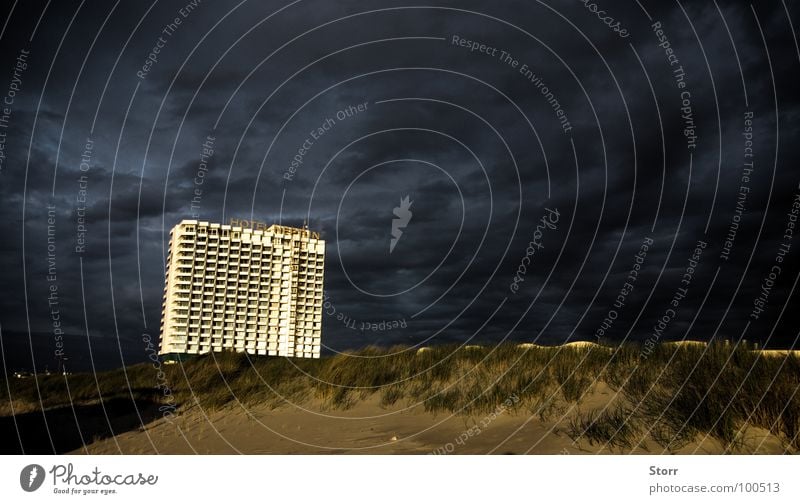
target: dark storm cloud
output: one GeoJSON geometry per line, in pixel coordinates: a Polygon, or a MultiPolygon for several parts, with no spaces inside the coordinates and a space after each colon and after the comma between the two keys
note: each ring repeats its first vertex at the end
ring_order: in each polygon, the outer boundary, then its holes
{"type": "MultiPolygon", "coordinates": [[[[78,2],[45,2],[17,3],[2,38],[0,94],[8,88],[20,49],[31,51],[7,131],[0,194],[2,245],[2,329],[23,335],[35,330],[41,348],[52,348],[52,324],[48,311],[47,204],[56,206],[57,282],[65,328],[113,343],[120,337],[129,360],[143,359],[142,332],[158,333],[168,229],[191,214],[194,189],[201,189],[200,217],[217,221],[241,216],[299,226],[305,220],[327,240],[326,292],[336,309],[360,323],[403,320],[408,327],[390,331],[352,330],[333,317],[324,318],[324,343],[333,349],[427,341],[513,340],[592,338],[622,287],[644,238],[655,240],[609,338],[645,339],[671,301],[697,240],[709,243],[687,296],[665,338],[740,338],[763,279],[774,262],[797,186],[797,72],[800,61],[782,5],[750,5],[728,2],[643,2],[647,14],[635,4],[608,3],[631,35],[621,39],[576,2],[442,3],[439,9],[402,8],[409,2],[301,2],[297,4],[202,2],[184,17],[179,13],[189,2],[178,0],[148,4],[86,2],[77,14],[78,2]],[[753,112],[754,171],[735,243],[727,261],[719,258],[736,207],[742,172],[744,113],[753,112]],[[557,229],[548,231],[516,294],[509,288],[546,207],[561,211],[557,229]],[[675,66],[683,66],[698,138],[696,149],[688,149],[675,66]],[[392,254],[388,253],[393,210],[406,195],[412,200],[412,218],[392,254]],[[76,254],[80,175],[87,176],[86,251],[76,254]],[[330,118],[334,125],[315,140],[290,180],[285,174],[301,145],[330,118]],[[650,25],[660,21],[680,62],[671,66],[650,25]],[[554,94],[572,126],[566,133],[536,78],[554,94]],[[212,136],[214,151],[200,186],[197,181],[202,145],[212,136]],[[493,56],[453,44],[453,35],[498,49],[493,56]],[[88,172],[79,170],[88,139],[92,141],[88,172]],[[178,15],[184,20],[171,36],[161,30],[178,15]],[[164,41],[155,62],[145,62],[161,36],[164,41]],[[366,111],[336,115],[365,102],[366,111]],[[535,82],[519,71],[526,64],[535,82]],[[519,63],[500,59],[501,50],[519,63]]],[[[764,339],[774,324],[797,274],[796,250],[791,251],[761,319],[752,321],[748,339],[764,339]]],[[[774,344],[793,342],[798,317],[791,312],[776,326],[774,344]]]]}

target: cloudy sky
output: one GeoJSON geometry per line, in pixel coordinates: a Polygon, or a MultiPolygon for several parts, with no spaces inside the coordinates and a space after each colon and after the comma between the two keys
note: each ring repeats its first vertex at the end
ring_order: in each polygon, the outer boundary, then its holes
{"type": "Polygon", "coordinates": [[[59,347],[76,367],[110,367],[147,358],[145,336],[158,336],[168,229],[191,216],[222,223],[237,217],[299,226],[305,221],[327,241],[323,342],[329,353],[373,345],[516,341],[744,339],[774,346],[794,345],[798,331],[795,288],[800,240],[787,235],[800,179],[798,168],[798,9],[781,1],[759,2],[621,0],[496,2],[322,1],[25,1],[4,1],[0,17],[0,153],[1,269],[0,326],[5,367],[52,366],[59,347]],[[391,250],[393,212],[407,196],[411,216],[391,250]],[[214,151],[201,167],[204,145],[214,151]]]}

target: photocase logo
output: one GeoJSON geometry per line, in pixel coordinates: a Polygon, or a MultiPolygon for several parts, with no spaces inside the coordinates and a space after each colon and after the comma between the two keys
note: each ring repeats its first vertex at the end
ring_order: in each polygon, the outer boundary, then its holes
{"type": "Polygon", "coordinates": [[[407,195],[400,200],[400,206],[394,208],[393,213],[396,217],[392,220],[391,239],[389,249],[390,254],[392,253],[396,245],[403,233],[402,229],[406,227],[410,221],[412,214],[410,207],[413,202],[409,200],[409,196],[407,195]]]}
{"type": "Polygon", "coordinates": [[[43,467],[37,464],[30,464],[22,469],[20,476],[20,484],[23,490],[27,492],[33,492],[39,489],[45,478],[45,472],[43,467]]]}

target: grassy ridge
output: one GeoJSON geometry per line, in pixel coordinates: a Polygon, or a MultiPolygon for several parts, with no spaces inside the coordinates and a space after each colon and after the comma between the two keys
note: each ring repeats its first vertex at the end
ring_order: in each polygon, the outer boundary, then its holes
{"type": "Polygon", "coordinates": [[[177,404],[179,410],[196,404],[212,410],[240,403],[249,407],[261,403],[273,407],[315,399],[332,409],[348,408],[361,399],[377,393],[383,405],[419,403],[427,412],[453,412],[466,415],[487,414],[513,396],[516,412],[546,419],[566,411],[602,381],[620,393],[609,407],[570,416],[569,435],[612,446],[630,446],[647,433],[666,449],[676,449],[700,435],[708,434],[735,448],[745,425],[767,428],[795,450],[800,449],[800,359],[793,356],[786,358],[765,357],[746,348],[721,345],[699,346],[657,346],[646,356],[638,346],[571,348],[521,348],[511,344],[490,348],[460,348],[440,345],[420,352],[403,348],[365,348],[350,356],[341,355],[319,359],[258,358],[242,354],[226,353],[204,356],[179,365],[161,366],[162,376],[153,365],[143,364],[107,373],[38,377],[38,393],[35,379],[13,379],[1,386],[10,388],[16,412],[63,406],[70,402],[82,404],[124,398],[177,404]]]}
{"type": "MultiPolygon", "coordinates": [[[[648,433],[665,449],[678,449],[699,435],[709,435],[719,440],[730,450],[739,447],[745,426],[760,427],[782,437],[788,447],[800,450],[800,359],[792,355],[785,357],[769,357],[742,347],[736,348],[717,344],[708,346],[658,347],[648,359],[615,359],[605,378],[612,387],[623,392],[625,398],[617,407],[606,410],[592,424],[586,416],[577,420],[579,428],[603,426],[611,434],[598,437],[597,441],[624,446],[644,432],[648,433]]],[[[573,428],[573,436],[582,430],[573,428]]]]}

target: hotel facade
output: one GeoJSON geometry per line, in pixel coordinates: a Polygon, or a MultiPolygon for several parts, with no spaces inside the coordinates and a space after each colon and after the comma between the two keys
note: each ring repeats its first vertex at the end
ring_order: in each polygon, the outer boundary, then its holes
{"type": "Polygon", "coordinates": [[[183,220],[171,230],[162,310],[160,354],[199,354],[229,350],[261,355],[316,358],[320,357],[325,243],[317,233],[304,229],[233,219],[229,225],[193,220],[183,220]]]}

